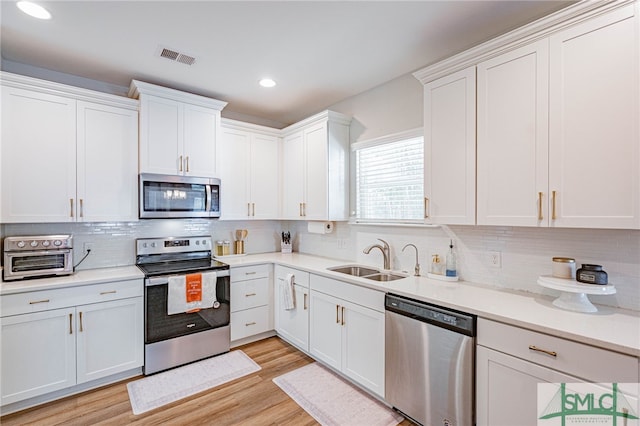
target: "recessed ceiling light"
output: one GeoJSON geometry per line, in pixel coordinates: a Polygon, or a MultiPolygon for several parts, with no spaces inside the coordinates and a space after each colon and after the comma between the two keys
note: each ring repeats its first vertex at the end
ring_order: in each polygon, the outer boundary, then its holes
{"type": "Polygon", "coordinates": [[[268,87],[266,88],[274,87],[276,84],[277,83],[273,80],[269,78],[264,78],[260,80],[259,83],[262,87],[268,87]]]}
{"type": "Polygon", "coordinates": [[[18,1],[16,4],[19,9],[25,13],[33,17],[40,19],[46,20],[51,19],[51,15],[49,11],[48,11],[43,7],[37,4],[27,1],[18,1]]]}

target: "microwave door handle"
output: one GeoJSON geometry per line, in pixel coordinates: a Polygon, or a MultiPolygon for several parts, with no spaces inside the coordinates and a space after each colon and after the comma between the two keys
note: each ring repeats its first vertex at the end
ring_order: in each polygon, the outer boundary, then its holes
{"type": "Polygon", "coordinates": [[[211,186],[212,185],[209,184],[205,185],[206,191],[206,201],[205,210],[206,212],[210,212],[211,211],[212,203],[212,193],[211,186]]]}

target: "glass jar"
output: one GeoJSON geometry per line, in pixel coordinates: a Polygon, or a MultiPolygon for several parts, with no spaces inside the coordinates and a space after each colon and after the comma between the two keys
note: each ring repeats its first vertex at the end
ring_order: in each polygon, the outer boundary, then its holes
{"type": "Polygon", "coordinates": [[[223,246],[223,242],[222,240],[218,240],[215,244],[215,254],[218,256],[222,256],[224,253],[223,246]]]}
{"type": "Polygon", "coordinates": [[[553,257],[552,270],[552,275],[553,277],[569,279],[575,279],[576,275],[576,266],[575,259],[571,258],[563,257],[553,257]]]}
{"type": "Polygon", "coordinates": [[[228,255],[230,254],[230,250],[231,244],[229,240],[224,240],[223,243],[222,247],[223,255],[228,255]]]}

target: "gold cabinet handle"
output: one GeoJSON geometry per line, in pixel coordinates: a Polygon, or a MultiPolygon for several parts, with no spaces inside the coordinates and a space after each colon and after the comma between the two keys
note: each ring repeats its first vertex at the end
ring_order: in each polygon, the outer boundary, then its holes
{"type": "Polygon", "coordinates": [[[302,203],[303,209],[303,216],[306,217],[306,203],[304,202],[302,203]]]}
{"type": "Polygon", "coordinates": [[[80,210],[79,217],[83,218],[82,217],[84,216],[83,211],[83,199],[79,199],[80,210]]]}
{"type": "Polygon", "coordinates": [[[343,326],[345,325],[344,316],[345,307],[343,307],[345,306],[341,307],[341,312],[342,310],[341,315],[342,319],[341,324],[343,326]]]}
{"type": "Polygon", "coordinates": [[[552,220],[556,220],[556,191],[552,191],[552,220]]]}
{"type": "Polygon", "coordinates": [[[189,156],[186,156],[186,166],[185,170],[187,173],[190,172],[189,161],[189,156]]]}
{"type": "Polygon", "coordinates": [[[74,207],[74,203],[72,197],[70,200],[70,217],[72,218],[74,217],[74,213],[73,211],[74,207]]]}
{"type": "Polygon", "coordinates": [[[83,332],[83,314],[81,311],[79,314],[79,319],[80,323],[79,332],[83,332]]]}
{"type": "Polygon", "coordinates": [[[256,217],[255,216],[255,203],[251,203],[252,209],[252,216],[256,217]]]}
{"type": "Polygon", "coordinates": [[[248,203],[247,204],[247,216],[251,216],[250,205],[252,204],[248,203]]]}
{"type": "Polygon", "coordinates": [[[256,296],[256,293],[247,293],[249,294],[245,294],[245,298],[246,297],[256,296]]]}
{"type": "Polygon", "coordinates": [[[183,170],[183,157],[181,154],[179,157],[179,171],[182,172],[183,170]]]}
{"type": "Polygon", "coordinates": [[[72,334],[72,315],[70,312],[69,317],[69,334],[72,334]]]}
{"type": "Polygon", "coordinates": [[[339,305],[336,305],[336,323],[338,324],[340,323],[339,316],[339,305]]]}
{"type": "Polygon", "coordinates": [[[250,323],[245,323],[245,326],[249,326],[256,325],[256,322],[248,322],[250,323]]]}
{"type": "Polygon", "coordinates": [[[245,275],[252,275],[256,274],[256,271],[251,271],[253,272],[245,272],[245,275]]]}
{"type": "Polygon", "coordinates": [[[100,295],[114,294],[118,291],[114,290],[109,291],[101,292],[100,295]]]}
{"type": "Polygon", "coordinates": [[[539,348],[534,345],[529,345],[529,349],[533,351],[541,352],[549,355],[555,357],[557,357],[557,352],[553,351],[551,351],[539,348]]]}
{"type": "Polygon", "coordinates": [[[303,216],[302,209],[302,203],[299,203],[299,216],[301,217],[303,216]]]}
{"type": "Polygon", "coordinates": [[[543,194],[542,192],[538,192],[538,220],[543,220],[543,214],[542,210],[543,204],[543,194]]]}
{"type": "Polygon", "coordinates": [[[34,301],[30,301],[29,304],[32,305],[42,303],[49,303],[50,301],[50,299],[44,299],[42,300],[34,301]]]}
{"type": "Polygon", "coordinates": [[[306,310],[308,309],[307,304],[307,298],[308,296],[305,292],[304,294],[303,309],[306,310]]]}
{"type": "Polygon", "coordinates": [[[424,198],[424,218],[429,218],[429,198],[425,197],[424,198]]]}

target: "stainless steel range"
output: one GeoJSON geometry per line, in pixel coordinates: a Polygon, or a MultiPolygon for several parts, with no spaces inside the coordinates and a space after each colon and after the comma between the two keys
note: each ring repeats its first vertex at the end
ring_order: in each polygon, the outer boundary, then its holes
{"type": "Polygon", "coordinates": [[[230,279],[229,266],[212,259],[212,241],[210,237],[198,237],[137,239],[136,244],[136,265],[145,273],[145,356],[144,375],[150,374],[230,351],[230,279]]]}

